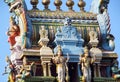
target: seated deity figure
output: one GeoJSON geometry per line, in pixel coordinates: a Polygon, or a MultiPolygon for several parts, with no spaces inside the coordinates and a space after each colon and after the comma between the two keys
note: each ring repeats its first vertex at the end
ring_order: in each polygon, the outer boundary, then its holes
{"type": "Polygon", "coordinates": [[[20,73],[16,75],[17,82],[24,82],[24,80],[25,78],[30,76],[30,72],[29,72],[23,67],[20,68],[20,73]]]}
{"type": "Polygon", "coordinates": [[[48,30],[44,27],[46,26],[41,26],[39,31],[40,37],[39,41],[38,42],[39,45],[42,46],[46,46],[49,40],[48,37],[48,30]]]}
{"type": "Polygon", "coordinates": [[[90,31],[89,36],[90,36],[90,40],[91,42],[94,41],[98,41],[97,34],[96,32],[92,31],[90,31]]]}
{"type": "Polygon", "coordinates": [[[24,82],[24,80],[27,76],[28,77],[35,75],[33,74],[35,69],[34,68],[35,62],[32,62],[27,69],[24,64],[23,67],[22,65],[20,69],[19,67],[19,72],[16,76],[17,80],[17,82],[24,82]]]}
{"type": "Polygon", "coordinates": [[[41,29],[39,33],[40,33],[40,38],[48,38],[48,32],[45,28],[45,26],[41,26],[41,29]]]}
{"type": "Polygon", "coordinates": [[[8,30],[7,35],[9,36],[8,41],[10,44],[10,49],[13,49],[14,44],[15,46],[16,40],[15,42],[15,37],[20,35],[20,28],[19,27],[15,22],[14,18],[11,16],[10,19],[10,28],[8,30]]]}
{"type": "Polygon", "coordinates": [[[58,80],[58,82],[65,82],[65,76],[66,70],[68,70],[66,62],[67,62],[69,58],[65,58],[62,53],[61,47],[60,46],[58,47],[57,56],[55,57],[53,57],[53,61],[57,66],[58,80]]]}
{"type": "Polygon", "coordinates": [[[91,63],[92,65],[95,59],[91,57],[89,51],[87,47],[84,47],[84,54],[81,55],[80,60],[81,68],[83,75],[82,80],[83,78],[83,82],[91,82],[91,63]]]}

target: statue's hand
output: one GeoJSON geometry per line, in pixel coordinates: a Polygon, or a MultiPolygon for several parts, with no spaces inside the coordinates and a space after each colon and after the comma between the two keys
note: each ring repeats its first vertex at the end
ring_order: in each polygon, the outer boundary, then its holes
{"type": "Polygon", "coordinates": [[[68,52],[67,54],[67,58],[66,62],[68,62],[70,58],[68,52]]]}
{"type": "Polygon", "coordinates": [[[83,65],[81,69],[83,71],[84,70],[83,65]]]}

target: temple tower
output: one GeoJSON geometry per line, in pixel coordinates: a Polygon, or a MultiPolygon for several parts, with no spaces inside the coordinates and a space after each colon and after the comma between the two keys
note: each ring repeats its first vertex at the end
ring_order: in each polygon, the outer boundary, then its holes
{"type": "Polygon", "coordinates": [[[73,0],[67,0],[65,3],[69,10],[65,11],[61,8],[63,1],[61,0],[54,0],[54,4],[57,10],[53,10],[49,8],[49,4],[51,4],[51,0],[41,0],[44,7],[43,11],[37,6],[40,2],[40,0],[29,0],[33,8],[30,10],[27,9],[27,6],[24,0],[5,0],[5,3],[8,4],[11,15],[10,20],[13,22],[10,22],[10,27],[7,33],[8,35],[11,53],[9,58],[7,56],[8,68],[13,70],[9,72],[13,77],[10,82],[23,82],[21,81],[30,82],[59,82],[57,81],[63,82],[67,81],[68,82],[109,82],[119,82],[119,80],[113,77],[119,78],[120,76],[114,69],[120,70],[115,66],[118,65],[117,61],[118,55],[114,51],[115,45],[114,40],[114,36],[110,32],[110,18],[108,12],[108,8],[109,0],[92,0],[90,11],[86,12],[84,7],[87,5],[84,0],[80,0],[76,2],[73,0]],[[81,10],[77,13],[73,8],[76,3],[81,10]],[[65,70],[62,69],[62,75],[60,69],[56,70],[59,66],[64,68],[65,65],[65,70]],[[88,66],[88,70],[82,69],[88,66]],[[55,61],[54,58],[58,58],[55,61]]]}

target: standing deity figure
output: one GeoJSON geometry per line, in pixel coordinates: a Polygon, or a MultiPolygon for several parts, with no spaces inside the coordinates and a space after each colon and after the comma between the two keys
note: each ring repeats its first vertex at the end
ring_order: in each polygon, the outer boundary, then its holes
{"type": "Polygon", "coordinates": [[[10,20],[10,28],[8,30],[7,35],[9,36],[8,41],[10,44],[10,49],[13,49],[14,44],[15,46],[16,40],[15,42],[15,37],[20,35],[20,29],[18,25],[16,23],[13,17],[11,15],[10,20]]]}
{"type": "Polygon", "coordinates": [[[66,62],[68,61],[68,58],[65,58],[62,53],[61,46],[58,46],[57,56],[55,57],[53,57],[53,61],[57,66],[58,80],[58,82],[65,82],[65,76],[66,70],[68,70],[66,62]]]}
{"type": "Polygon", "coordinates": [[[81,67],[83,75],[83,79],[82,77],[83,81],[84,82],[91,82],[91,64],[93,64],[94,60],[95,59],[91,57],[89,51],[87,47],[84,47],[84,53],[85,54],[81,55],[80,60],[81,67]]]}

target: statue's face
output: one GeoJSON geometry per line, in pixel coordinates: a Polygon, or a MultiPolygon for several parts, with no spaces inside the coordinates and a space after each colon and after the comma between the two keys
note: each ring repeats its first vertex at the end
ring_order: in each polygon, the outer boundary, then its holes
{"type": "Polygon", "coordinates": [[[15,23],[15,21],[13,17],[10,17],[10,21],[9,19],[11,25],[15,23]]]}
{"type": "Polygon", "coordinates": [[[41,26],[41,29],[44,30],[45,30],[45,26],[41,26]]]}
{"type": "Polygon", "coordinates": [[[87,52],[84,54],[86,56],[84,57],[88,57],[88,52],[87,52]]]}
{"type": "Polygon", "coordinates": [[[62,54],[61,50],[60,52],[59,50],[57,54],[59,55],[57,56],[59,56],[63,55],[62,54]]]}
{"type": "Polygon", "coordinates": [[[13,25],[14,23],[14,21],[12,19],[10,22],[10,25],[13,25]]]}

